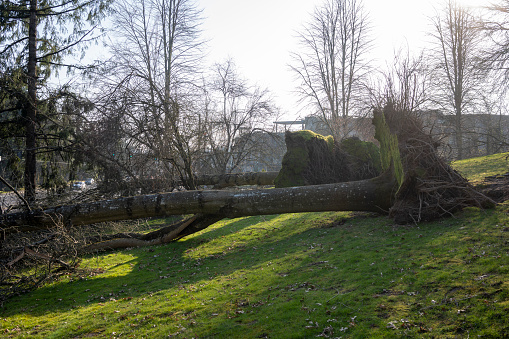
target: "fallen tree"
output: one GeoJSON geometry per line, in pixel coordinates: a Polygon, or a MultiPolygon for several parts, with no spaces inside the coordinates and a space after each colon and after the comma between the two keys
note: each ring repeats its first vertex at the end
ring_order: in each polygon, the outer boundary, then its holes
{"type": "MultiPolygon", "coordinates": [[[[467,181],[437,156],[436,149],[438,145],[422,128],[419,121],[409,112],[397,112],[389,105],[382,110],[375,110],[373,121],[376,131],[375,137],[380,141],[381,163],[383,174],[375,178],[363,180],[321,185],[268,189],[233,191],[190,191],[138,196],[81,204],[55,207],[41,211],[2,215],[1,232],[5,235],[15,232],[24,232],[50,228],[57,223],[69,226],[92,224],[101,222],[173,215],[197,214],[190,218],[147,235],[131,234],[122,234],[101,238],[101,243],[89,246],[88,250],[139,246],[164,243],[194,233],[222,219],[244,216],[290,213],[332,211],[371,211],[388,213],[399,223],[419,222],[449,215],[466,206],[488,207],[493,205],[493,201],[478,193],[467,181]]],[[[331,141],[322,137],[325,146],[310,149],[328,148],[331,141]]]]}
{"type": "Polygon", "coordinates": [[[385,176],[359,181],[322,185],[284,188],[231,191],[214,190],[188,191],[137,196],[73,205],[60,206],[30,213],[13,213],[2,216],[1,231],[5,234],[16,232],[25,232],[51,228],[58,222],[68,225],[84,225],[102,222],[174,215],[196,214],[213,215],[223,218],[232,218],[244,216],[327,211],[347,211],[356,210],[360,211],[387,212],[392,204],[391,197],[394,190],[394,181],[389,171],[385,176]]]}
{"type": "MultiPolygon", "coordinates": [[[[372,211],[386,213],[398,223],[418,222],[447,216],[466,206],[490,207],[495,203],[478,192],[462,177],[437,156],[436,144],[409,112],[396,112],[388,105],[383,111],[375,110],[373,120],[380,145],[380,162],[382,174],[372,179],[324,184],[336,180],[354,180],[378,165],[360,160],[372,158],[369,146],[360,145],[367,157],[351,156],[334,149],[338,143],[332,139],[303,133],[316,139],[304,147],[297,145],[297,153],[304,151],[303,158],[308,160],[300,172],[299,184],[306,185],[314,183],[319,185],[270,189],[218,191],[193,191],[146,195],[70,205],[2,215],[0,219],[0,237],[5,238],[0,244],[0,305],[3,298],[35,287],[48,278],[76,268],[80,259],[79,254],[104,250],[165,244],[205,229],[223,218],[267,214],[332,211],[372,211]],[[91,224],[108,221],[177,215],[194,214],[190,217],[147,234],[131,233],[103,234],[101,226],[94,227],[98,234],[91,237],[92,232],[84,232],[84,239],[79,232],[88,227],[68,229],[74,226],[91,224]],[[25,269],[31,266],[45,267],[44,271],[25,269]],[[347,169],[345,177],[336,167],[347,169]],[[21,232],[34,231],[31,236],[21,232]],[[320,154],[321,150],[327,151],[327,154],[320,154]],[[77,231],[77,238],[72,231],[77,231]]],[[[253,174],[203,178],[202,184],[224,187],[234,184],[264,184],[274,180],[274,173],[259,176],[253,174]]],[[[282,186],[290,181],[282,175],[282,186]]],[[[291,168],[287,173],[296,174],[291,168]]],[[[289,161],[292,166],[299,162],[289,161]]]]}

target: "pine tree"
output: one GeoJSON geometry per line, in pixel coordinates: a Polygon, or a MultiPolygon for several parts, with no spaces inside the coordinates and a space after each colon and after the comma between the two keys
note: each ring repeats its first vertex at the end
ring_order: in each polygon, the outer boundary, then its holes
{"type": "Polygon", "coordinates": [[[0,66],[3,72],[14,69],[22,70],[22,85],[17,89],[24,97],[20,101],[24,132],[24,154],[25,166],[24,175],[25,199],[32,203],[35,199],[36,180],[37,132],[38,104],[40,100],[38,90],[42,85],[46,83],[52,71],[62,66],[76,67],[73,65],[67,65],[63,63],[65,56],[76,52],[78,47],[86,47],[86,42],[94,38],[94,31],[100,21],[105,15],[112,0],[19,0],[17,1],[3,1],[0,5],[0,66]]]}

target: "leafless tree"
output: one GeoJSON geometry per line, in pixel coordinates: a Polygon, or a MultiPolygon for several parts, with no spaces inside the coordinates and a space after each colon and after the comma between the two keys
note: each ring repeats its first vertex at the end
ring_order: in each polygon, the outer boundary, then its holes
{"type": "Polygon", "coordinates": [[[506,98],[505,93],[500,93],[500,91],[493,91],[491,96],[487,96],[483,97],[483,105],[484,111],[490,113],[485,117],[486,122],[483,129],[476,134],[480,144],[484,146],[485,151],[484,155],[488,155],[503,152],[509,150],[509,116],[507,110],[506,98]]]}
{"type": "Polygon", "coordinates": [[[195,188],[193,172],[193,155],[199,128],[196,101],[200,77],[199,73],[203,42],[200,37],[201,13],[192,0],[145,0],[141,1],[121,0],[114,5],[113,22],[117,39],[110,45],[113,57],[108,64],[110,68],[107,74],[100,74],[102,85],[98,98],[100,103],[99,110],[106,114],[120,114],[123,143],[137,156],[145,155],[150,160],[144,163],[151,170],[157,169],[159,179],[169,182],[179,179],[188,188],[195,188]]]}
{"type": "Polygon", "coordinates": [[[408,49],[401,49],[395,53],[392,63],[388,65],[387,70],[381,72],[381,76],[376,78],[378,82],[370,86],[371,93],[370,100],[370,105],[376,107],[382,107],[390,103],[397,111],[414,112],[426,109],[430,101],[430,96],[431,74],[429,65],[423,52],[413,57],[408,49]]]}
{"type": "Polygon", "coordinates": [[[477,137],[485,146],[486,154],[491,154],[504,151],[509,145],[509,136],[507,133],[507,85],[509,81],[509,74],[507,65],[509,60],[509,0],[499,0],[484,8],[485,9],[483,17],[478,21],[479,27],[483,34],[483,45],[481,65],[486,73],[489,73],[490,85],[489,90],[482,94],[482,110],[490,115],[486,118],[487,122],[483,131],[478,133],[477,137]]]}
{"type": "Polygon", "coordinates": [[[368,61],[367,56],[372,46],[369,34],[370,30],[369,21],[361,0],[325,0],[324,4],[316,8],[311,20],[299,34],[301,51],[293,53],[294,64],[290,66],[300,82],[297,91],[300,95],[302,102],[314,106],[332,131],[335,137],[341,138],[346,136],[346,119],[357,111],[359,102],[363,95],[363,84],[368,72],[368,61]]]}
{"type": "Polygon", "coordinates": [[[434,77],[436,92],[436,101],[445,111],[455,115],[454,124],[455,146],[458,159],[463,158],[463,134],[462,119],[464,114],[472,111],[475,107],[477,98],[481,97],[480,93],[483,89],[484,78],[485,73],[479,63],[480,39],[481,35],[471,9],[462,6],[454,0],[448,0],[442,11],[432,18],[433,30],[431,35],[434,39],[433,60],[436,73],[434,77]]]}
{"type": "Polygon", "coordinates": [[[487,7],[487,12],[486,14],[479,23],[482,30],[486,37],[487,47],[484,51],[483,60],[483,66],[491,70],[494,70],[496,75],[501,77],[498,80],[507,83],[509,80],[508,64],[509,60],[509,0],[500,0],[487,7]]]}
{"type": "Polygon", "coordinates": [[[268,133],[267,123],[276,116],[277,110],[272,101],[268,90],[262,89],[257,86],[250,86],[247,81],[240,76],[232,59],[228,59],[222,63],[216,64],[211,83],[208,84],[206,112],[205,117],[201,123],[204,127],[205,145],[205,155],[202,159],[209,171],[218,174],[224,174],[242,170],[241,165],[245,165],[248,160],[263,162],[263,158],[267,158],[266,150],[273,154],[272,146],[279,144],[277,138],[268,133]]]}

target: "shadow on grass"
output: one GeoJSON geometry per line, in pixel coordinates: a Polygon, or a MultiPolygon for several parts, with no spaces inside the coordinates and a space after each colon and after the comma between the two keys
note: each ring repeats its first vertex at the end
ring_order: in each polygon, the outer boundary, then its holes
{"type": "MultiPolygon", "coordinates": [[[[179,312],[187,317],[193,313],[208,324],[206,329],[201,328],[198,337],[205,337],[228,333],[245,327],[251,337],[266,334],[277,338],[285,329],[281,324],[294,318],[304,321],[309,315],[300,315],[316,307],[317,303],[338,302],[339,307],[323,317],[322,322],[330,318],[347,319],[357,316],[367,318],[376,328],[390,316],[391,306],[397,312],[396,299],[404,311],[410,304],[415,314],[424,307],[444,315],[451,310],[430,308],[431,298],[460,297],[461,293],[493,278],[493,298],[501,298],[496,268],[489,272],[490,278],[473,263],[490,259],[490,265],[499,264],[490,251],[496,250],[490,244],[503,230],[489,226],[506,223],[505,215],[471,209],[455,218],[417,225],[395,226],[386,218],[349,218],[344,214],[304,214],[244,218],[224,221],[186,239],[163,246],[130,250],[98,256],[94,268],[100,267],[109,258],[118,257],[116,265],[109,262],[106,272],[93,278],[55,283],[20,298],[31,300],[35,304],[22,310],[12,301],[12,312],[6,311],[3,317],[18,313],[42,316],[48,312],[68,312],[73,309],[87,309],[85,314],[100,313],[103,305],[114,304],[114,309],[129,313],[132,319],[137,309],[152,316],[150,323],[175,322],[179,312]],[[271,325],[261,321],[269,312],[276,318],[271,325]],[[238,313],[245,310],[253,313],[238,313]]],[[[311,329],[302,336],[316,337],[322,329],[311,329]]]]}
{"type": "MultiPolygon", "coordinates": [[[[80,275],[71,274],[72,281],[60,282],[39,288],[27,295],[20,296],[20,299],[28,298],[36,301],[32,307],[25,309],[24,313],[39,316],[51,311],[56,312],[113,301],[126,301],[146,295],[176,288],[184,284],[191,285],[196,283],[230,275],[236,271],[251,269],[275,257],[289,255],[302,250],[295,243],[306,241],[314,230],[304,228],[289,236],[283,235],[288,231],[270,225],[279,215],[251,217],[222,221],[224,225],[212,227],[180,241],[164,245],[147,248],[132,249],[119,252],[102,253],[92,260],[91,274],[85,273],[91,269],[86,267],[80,275]],[[133,257],[134,258],[107,266],[108,277],[102,277],[104,271],[101,266],[105,261],[102,256],[114,256],[118,253],[133,257]],[[229,237],[225,243],[215,244],[215,251],[192,259],[189,255],[210,243],[229,237]],[[248,235],[252,238],[236,246],[235,235],[248,228],[248,235]],[[275,232],[282,233],[276,240],[271,238],[275,232]],[[120,271],[115,275],[114,271],[120,271]],[[270,226],[259,226],[265,224],[270,226]]],[[[298,223],[308,223],[304,214],[296,218],[298,223]]],[[[9,316],[10,312],[4,309],[3,316],[9,316]]],[[[11,301],[14,305],[16,300],[11,301]]]]}
{"type": "MultiPolygon", "coordinates": [[[[177,288],[185,284],[190,285],[220,277],[226,277],[239,270],[248,270],[278,257],[291,256],[298,252],[310,250],[317,229],[309,226],[293,229],[289,228],[283,229],[271,226],[259,226],[275,220],[280,216],[274,216],[251,217],[222,221],[225,225],[212,227],[197,234],[177,242],[155,247],[126,250],[118,252],[135,258],[107,267],[108,272],[119,271],[118,275],[111,273],[105,278],[101,266],[104,261],[103,256],[115,256],[117,252],[103,253],[98,256],[92,271],[92,277],[86,275],[76,276],[69,282],[60,282],[40,288],[23,297],[45,302],[51,306],[51,311],[66,311],[70,309],[99,304],[114,300],[126,301],[143,296],[177,288]],[[197,251],[213,242],[219,242],[225,238],[231,238],[215,246],[215,250],[202,256],[190,257],[197,251]],[[250,240],[234,247],[237,234],[246,228],[249,232],[250,240]]],[[[356,229],[349,229],[352,225],[342,225],[347,218],[331,222],[330,226],[342,229],[351,233],[338,237],[338,241],[347,242],[355,237],[356,229]]],[[[43,304],[39,303],[32,308],[23,311],[38,317],[49,311],[43,304]]],[[[284,274],[288,275],[301,273],[312,260],[308,258],[284,274]]],[[[289,222],[304,224],[314,223],[311,214],[301,214],[289,222]]],[[[371,244],[370,249],[382,245],[383,239],[377,239],[376,244],[371,244]]]]}

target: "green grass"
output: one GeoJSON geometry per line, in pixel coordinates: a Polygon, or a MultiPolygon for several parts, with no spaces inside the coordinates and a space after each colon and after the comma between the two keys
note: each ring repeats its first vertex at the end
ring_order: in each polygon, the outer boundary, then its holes
{"type": "Polygon", "coordinates": [[[453,167],[472,182],[475,184],[479,184],[486,176],[491,176],[499,174],[503,174],[509,172],[509,152],[505,153],[501,153],[483,157],[479,157],[457,161],[453,163],[453,167]]]}
{"type": "Polygon", "coordinates": [[[469,337],[497,338],[509,336],[509,207],[507,203],[486,212],[471,207],[448,220],[404,226],[395,225],[386,217],[341,212],[293,214],[250,217],[222,221],[183,240],[163,246],[127,250],[85,257],[80,271],[29,293],[9,300],[0,311],[0,338],[113,338],[117,337],[154,338],[168,337],[183,338],[290,338],[337,337],[350,338],[469,337]]]}

